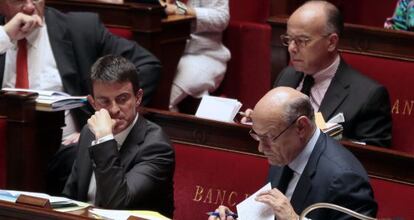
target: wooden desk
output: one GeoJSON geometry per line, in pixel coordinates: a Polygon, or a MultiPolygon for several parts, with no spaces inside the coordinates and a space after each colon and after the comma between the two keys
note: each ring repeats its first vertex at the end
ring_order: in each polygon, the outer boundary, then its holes
{"type": "Polygon", "coordinates": [[[45,180],[48,161],[56,151],[60,145],[62,133],[61,127],[64,126],[64,112],[43,112],[35,111],[35,101],[36,96],[32,93],[18,93],[9,92],[0,94],[0,115],[7,116],[6,160],[6,188],[28,191],[44,191],[45,187],[45,180]]]}
{"type": "Polygon", "coordinates": [[[115,4],[103,3],[92,0],[87,1],[77,0],[47,0],[46,5],[60,10],[65,12],[72,11],[81,11],[98,13],[104,24],[108,27],[125,29],[131,31],[134,40],[147,49],[160,59],[163,66],[163,71],[159,86],[150,105],[152,107],[163,109],[168,109],[171,86],[176,70],[178,62],[185,48],[186,41],[189,37],[191,29],[191,23],[195,18],[191,16],[182,16],[178,15],[166,17],[165,16],[163,7],[155,5],[130,2],[126,2],[122,4],[115,4]]]}
{"type": "MultiPolygon", "coordinates": [[[[144,117],[160,125],[174,142],[188,143],[194,145],[198,145],[201,147],[215,148],[238,152],[246,154],[250,154],[263,156],[257,149],[257,142],[250,138],[249,134],[250,126],[220,122],[198,118],[194,116],[153,109],[143,108],[141,110],[144,117]]],[[[393,181],[414,184],[414,169],[408,169],[414,165],[414,156],[396,151],[370,146],[365,146],[354,144],[350,142],[342,142],[342,144],[350,150],[361,162],[371,177],[372,176],[393,181]]]]}
{"type": "MultiPolygon", "coordinates": [[[[343,35],[340,40],[339,47],[340,51],[358,54],[389,58],[406,61],[414,62],[414,33],[410,32],[398,31],[381,28],[346,23],[345,26],[343,35]]],[[[272,78],[272,83],[277,75],[289,62],[289,55],[287,51],[287,47],[281,44],[280,35],[286,33],[286,18],[270,17],[268,21],[272,28],[271,48],[272,52],[271,62],[272,78]]]]}
{"type": "MultiPolygon", "coordinates": [[[[0,201],[0,219],[15,220],[85,220],[98,219],[94,215],[89,212],[90,207],[83,209],[75,211],[69,212],[60,212],[45,208],[41,208],[22,204],[11,203],[2,201],[0,201]]],[[[145,219],[137,217],[131,217],[127,220],[145,220],[145,219]]]]}

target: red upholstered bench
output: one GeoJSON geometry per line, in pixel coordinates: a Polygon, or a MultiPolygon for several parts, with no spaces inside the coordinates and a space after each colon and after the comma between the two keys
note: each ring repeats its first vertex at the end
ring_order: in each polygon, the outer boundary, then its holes
{"type": "Polygon", "coordinates": [[[203,219],[207,218],[206,212],[212,211],[222,204],[228,206],[233,210],[236,210],[235,205],[245,199],[247,195],[252,194],[264,185],[268,170],[268,163],[266,159],[262,157],[239,153],[185,144],[174,143],[176,155],[176,164],[174,180],[174,199],[175,205],[174,220],[203,219]]]}
{"type": "Polygon", "coordinates": [[[6,187],[6,142],[6,132],[7,122],[6,117],[2,116],[0,116],[0,189],[6,187]]]}
{"type": "Polygon", "coordinates": [[[414,74],[414,62],[404,61],[392,59],[349,53],[342,53],[343,58],[353,67],[382,84],[388,89],[390,96],[392,108],[393,132],[392,149],[410,153],[414,153],[414,129],[412,128],[414,123],[414,94],[413,90],[414,74]]]}
{"type": "Polygon", "coordinates": [[[109,31],[113,34],[118,36],[121,37],[131,40],[133,39],[133,35],[132,31],[128,30],[130,29],[122,28],[117,28],[107,27],[109,31]]]}
{"type": "Polygon", "coordinates": [[[382,218],[399,217],[406,220],[410,219],[414,219],[414,211],[413,207],[414,201],[414,185],[412,185],[374,178],[371,178],[371,183],[373,187],[375,199],[377,200],[379,206],[377,218],[382,218]]]}

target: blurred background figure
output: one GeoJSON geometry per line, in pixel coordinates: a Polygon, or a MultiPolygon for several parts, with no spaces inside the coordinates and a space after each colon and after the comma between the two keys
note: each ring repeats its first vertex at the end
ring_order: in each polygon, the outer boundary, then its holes
{"type": "Polygon", "coordinates": [[[388,29],[401,30],[410,31],[414,31],[414,0],[399,0],[397,3],[393,16],[387,19],[384,25],[384,27],[388,29]]]}
{"type": "Polygon", "coordinates": [[[198,98],[217,89],[223,79],[227,67],[227,63],[230,58],[230,52],[222,43],[222,33],[228,25],[229,19],[229,11],[228,0],[213,0],[209,1],[193,0],[189,0],[185,3],[180,1],[169,0],[161,3],[166,7],[165,10],[168,15],[180,14],[185,15],[192,15],[197,18],[193,24],[191,37],[188,41],[184,52],[179,62],[176,75],[172,85],[169,110],[174,111],[178,111],[177,104],[189,95],[198,98]]]}

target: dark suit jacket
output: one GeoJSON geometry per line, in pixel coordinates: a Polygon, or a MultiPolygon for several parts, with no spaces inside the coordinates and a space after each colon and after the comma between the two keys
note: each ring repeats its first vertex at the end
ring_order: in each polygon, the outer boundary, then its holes
{"type": "MultiPolygon", "coordinates": [[[[290,202],[298,215],[307,207],[315,203],[322,202],[326,202],[335,204],[346,207],[365,215],[376,216],[377,210],[377,205],[373,198],[373,192],[366,173],[359,161],[346,149],[336,141],[321,132],[314,149],[294,191],[290,202]]],[[[353,219],[349,216],[329,209],[318,209],[310,213],[307,217],[313,220],[344,219],[353,219]]],[[[277,186],[281,175],[282,167],[271,166],[269,173],[269,180],[273,187],[277,186]]]]}
{"type": "MultiPolygon", "coordinates": [[[[390,147],[391,143],[392,122],[391,113],[391,107],[388,93],[385,87],[381,85],[369,78],[361,74],[349,66],[341,59],[340,64],[336,73],[330,84],[322,101],[319,110],[322,114],[325,120],[329,120],[332,117],[341,112],[344,114],[345,119],[343,136],[346,138],[365,142],[370,145],[390,147]]],[[[274,87],[281,86],[286,86],[296,88],[302,80],[303,73],[297,72],[291,67],[286,67],[279,75],[274,84],[274,87]]]]}
{"type": "MultiPolygon", "coordinates": [[[[154,91],[158,82],[160,75],[161,66],[157,58],[156,58],[146,50],[134,42],[112,35],[103,25],[100,21],[98,15],[93,13],[70,13],[64,14],[55,9],[46,7],[45,10],[45,19],[50,42],[52,50],[62,81],[64,90],[71,95],[86,95],[91,93],[90,78],[90,69],[94,62],[100,57],[109,54],[121,55],[132,61],[138,69],[142,87],[144,91],[143,105],[148,103],[151,95],[154,91]]],[[[84,108],[75,110],[75,115],[80,128],[84,125],[89,116],[91,110],[84,108]]],[[[5,54],[0,54],[0,85],[2,84],[5,60],[5,54]]],[[[0,24],[4,25],[4,17],[0,15],[0,24]]]]}
{"type": "Polygon", "coordinates": [[[173,213],[173,178],[175,162],[173,149],[169,140],[162,131],[160,127],[140,116],[125,140],[119,151],[117,149],[117,144],[115,140],[104,142],[91,147],[91,142],[95,139],[93,134],[86,125],[81,133],[79,144],[79,150],[72,171],[63,191],[64,195],[70,198],[83,201],[87,201],[87,194],[92,173],[94,170],[97,186],[96,191],[95,204],[99,207],[117,209],[135,209],[154,210],[171,217],[173,213]]]}

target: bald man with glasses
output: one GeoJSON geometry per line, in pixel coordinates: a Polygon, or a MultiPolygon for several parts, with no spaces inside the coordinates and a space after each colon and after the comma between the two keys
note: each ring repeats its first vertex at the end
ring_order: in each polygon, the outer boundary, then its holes
{"type": "MultiPolygon", "coordinates": [[[[341,57],[338,51],[338,46],[343,27],[343,21],[339,10],[332,4],[326,1],[308,1],[294,12],[287,21],[287,32],[281,36],[281,43],[287,47],[290,57],[290,66],[282,70],[274,83],[274,87],[281,86],[286,86],[294,88],[309,96],[313,107],[317,112],[321,112],[325,120],[329,120],[339,113],[343,113],[345,120],[343,124],[344,129],[343,134],[344,138],[361,142],[372,145],[386,147],[391,147],[391,133],[392,129],[391,108],[388,92],[385,87],[360,73],[348,65],[341,57]]],[[[247,115],[251,115],[251,110],[246,110],[247,115]]],[[[243,121],[249,120],[248,116],[243,121]]]]}
{"type": "MultiPolygon", "coordinates": [[[[87,95],[91,93],[90,81],[90,69],[94,62],[100,57],[108,54],[121,55],[134,63],[138,71],[141,81],[141,86],[145,92],[143,96],[143,105],[147,104],[150,100],[151,95],[155,89],[160,75],[161,66],[158,59],[136,43],[113,35],[106,29],[99,19],[98,15],[93,13],[63,13],[55,9],[45,6],[45,0],[1,0],[0,6],[0,88],[25,88],[41,90],[63,91],[72,95],[87,95]]],[[[56,177],[59,182],[52,182],[50,193],[54,194],[61,191],[74,160],[76,149],[72,147],[78,140],[80,130],[94,110],[89,106],[72,110],[65,113],[65,125],[62,138],[63,148],[58,152],[64,154],[55,159],[51,167],[57,166],[56,172],[51,173],[52,180],[56,177]]]]}
{"type": "MultiPolygon", "coordinates": [[[[258,202],[268,205],[275,215],[277,220],[296,220],[305,208],[315,203],[326,202],[342,206],[369,216],[375,217],[377,212],[377,205],[373,197],[373,192],[366,172],[358,160],[345,148],[338,142],[325,134],[318,129],[314,121],[314,112],[309,97],[290,87],[277,87],[269,92],[256,104],[252,116],[252,129],[250,133],[253,138],[258,141],[258,149],[267,158],[270,165],[268,180],[272,186],[271,190],[260,193],[255,199],[258,202]]],[[[310,213],[307,217],[313,220],[337,220],[354,219],[350,216],[336,211],[327,209],[319,209],[310,213]]],[[[216,210],[220,217],[210,216],[208,220],[233,220],[232,213],[227,207],[221,206],[216,210]]]]}

